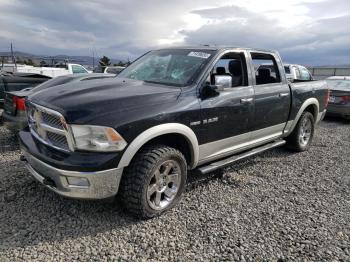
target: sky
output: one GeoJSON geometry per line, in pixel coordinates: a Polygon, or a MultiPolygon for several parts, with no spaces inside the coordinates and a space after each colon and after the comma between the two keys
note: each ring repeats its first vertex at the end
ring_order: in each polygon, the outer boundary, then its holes
{"type": "Polygon", "coordinates": [[[285,62],[312,65],[321,65],[350,64],[350,0],[229,0],[100,0],[80,0],[76,1],[66,0],[0,0],[0,51],[8,51],[12,41],[16,50],[41,55],[92,55],[93,51],[98,56],[106,55],[118,59],[134,59],[148,50],[171,46],[196,45],[207,44],[263,48],[278,50],[285,62]]]}

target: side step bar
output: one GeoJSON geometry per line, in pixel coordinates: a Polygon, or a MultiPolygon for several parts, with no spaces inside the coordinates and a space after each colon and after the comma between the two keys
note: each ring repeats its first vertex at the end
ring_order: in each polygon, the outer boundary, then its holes
{"type": "Polygon", "coordinates": [[[235,162],[243,159],[260,153],[270,149],[284,145],[287,142],[284,140],[280,140],[270,143],[264,145],[244,152],[240,154],[234,155],[228,158],[215,162],[211,163],[208,165],[200,167],[197,170],[202,174],[206,174],[225,167],[235,162]]]}

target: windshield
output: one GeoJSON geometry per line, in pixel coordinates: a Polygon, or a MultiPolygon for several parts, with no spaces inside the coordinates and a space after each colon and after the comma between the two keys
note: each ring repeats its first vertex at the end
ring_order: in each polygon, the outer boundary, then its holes
{"type": "Polygon", "coordinates": [[[350,90],[350,80],[327,80],[327,82],[330,88],[342,88],[346,90],[350,90]]]}
{"type": "Polygon", "coordinates": [[[123,70],[118,76],[119,77],[139,80],[147,82],[170,85],[182,87],[191,84],[196,78],[203,67],[211,60],[212,56],[215,51],[211,50],[171,49],[170,49],[168,50],[163,50],[153,51],[145,55],[123,70]]]}

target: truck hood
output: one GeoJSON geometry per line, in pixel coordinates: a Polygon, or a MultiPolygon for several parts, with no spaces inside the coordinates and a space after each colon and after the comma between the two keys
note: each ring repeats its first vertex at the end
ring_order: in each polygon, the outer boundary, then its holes
{"type": "Polygon", "coordinates": [[[118,121],[118,115],[124,115],[132,112],[145,110],[145,107],[153,107],[176,100],[181,92],[180,88],[148,83],[141,81],[119,78],[105,79],[84,81],[62,85],[52,89],[43,90],[29,96],[28,100],[34,103],[60,112],[66,119],[67,123],[82,124],[98,124],[106,121],[106,117],[118,121]]]}

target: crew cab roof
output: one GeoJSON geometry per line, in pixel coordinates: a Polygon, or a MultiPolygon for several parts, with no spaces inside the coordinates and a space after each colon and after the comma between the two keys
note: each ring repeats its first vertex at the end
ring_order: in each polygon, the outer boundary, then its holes
{"type": "MultiPolygon", "coordinates": [[[[204,45],[199,45],[195,46],[177,46],[166,48],[162,48],[163,50],[166,49],[190,49],[207,50],[220,51],[236,49],[241,49],[250,51],[267,52],[272,53],[276,53],[276,51],[272,50],[256,48],[245,47],[233,46],[222,46],[204,45]]],[[[157,49],[160,50],[162,49],[157,49]]]]}

